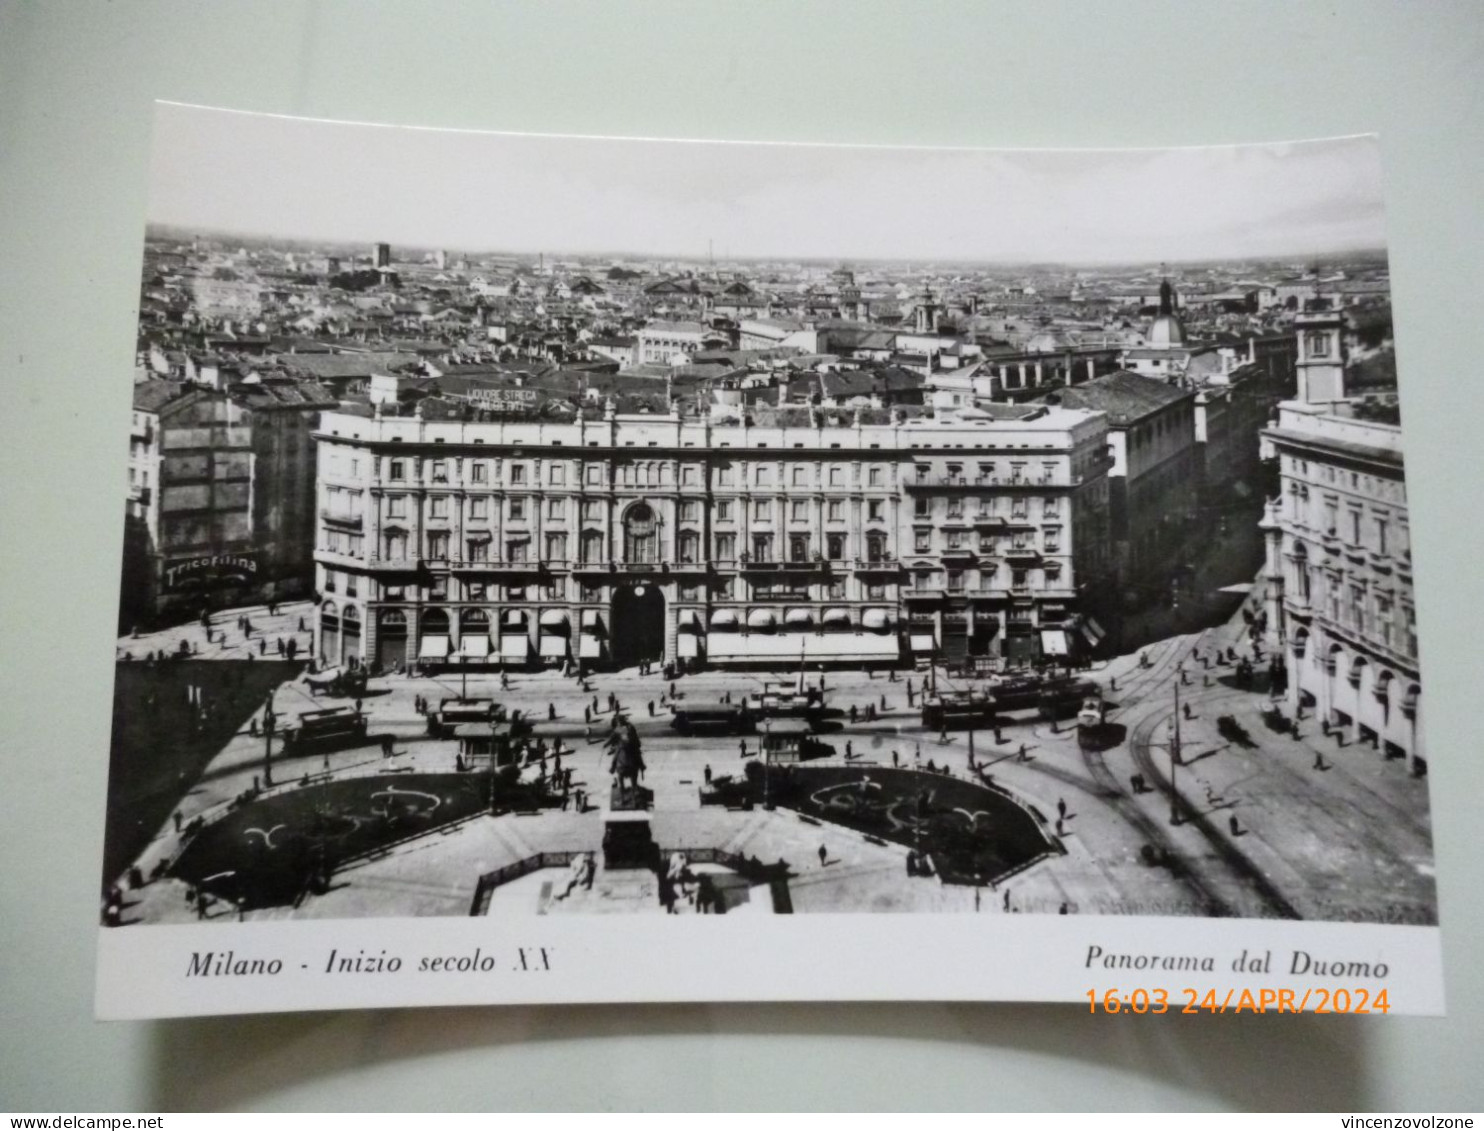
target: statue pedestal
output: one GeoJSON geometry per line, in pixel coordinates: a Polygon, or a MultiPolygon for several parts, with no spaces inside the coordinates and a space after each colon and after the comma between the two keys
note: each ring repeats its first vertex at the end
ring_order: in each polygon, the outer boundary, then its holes
{"type": "Polygon", "coordinates": [[[602,845],[605,869],[653,869],[658,861],[658,847],[653,840],[647,811],[641,810],[614,810],[605,816],[602,845]]]}
{"type": "Polygon", "coordinates": [[[616,779],[612,785],[610,795],[610,810],[617,812],[644,811],[652,807],[654,794],[652,790],[636,785],[622,785],[616,779]]]}

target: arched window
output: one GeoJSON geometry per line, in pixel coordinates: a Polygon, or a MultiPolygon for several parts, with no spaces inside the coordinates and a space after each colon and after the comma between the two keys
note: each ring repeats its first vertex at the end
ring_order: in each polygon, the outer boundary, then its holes
{"type": "Polygon", "coordinates": [[[654,511],[646,503],[637,503],[628,510],[624,518],[625,540],[625,562],[636,564],[655,564],[658,560],[658,524],[654,511]]]}
{"type": "Polygon", "coordinates": [[[448,636],[450,627],[449,617],[447,611],[440,609],[433,609],[422,613],[422,631],[424,635],[448,636]]]}
{"type": "Polygon", "coordinates": [[[489,627],[489,614],[484,608],[465,608],[460,613],[460,622],[461,634],[487,634],[489,627]]]}

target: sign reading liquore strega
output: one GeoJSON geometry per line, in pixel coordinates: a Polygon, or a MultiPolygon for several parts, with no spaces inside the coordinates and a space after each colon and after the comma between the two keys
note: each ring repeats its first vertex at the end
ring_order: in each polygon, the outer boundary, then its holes
{"type": "Polygon", "coordinates": [[[432,133],[158,106],[133,405],[124,588],[102,893],[98,1011],[105,1017],[451,1002],[885,998],[1062,1000],[1101,1010],[1440,1012],[1443,1006],[1407,499],[1377,147],[1373,138],[1181,151],[934,151],[432,133]]]}

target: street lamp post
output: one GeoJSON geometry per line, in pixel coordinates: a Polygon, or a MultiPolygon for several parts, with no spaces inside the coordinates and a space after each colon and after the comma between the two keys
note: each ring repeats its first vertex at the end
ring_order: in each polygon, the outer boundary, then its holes
{"type": "Polygon", "coordinates": [[[1177,826],[1181,824],[1178,801],[1177,768],[1181,763],[1180,702],[1178,681],[1174,688],[1175,706],[1172,737],[1169,749],[1171,765],[1170,788],[1170,824],[1177,826]]]}
{"type": "Polygon", "coordinates": [[[771,718],[765,716],[763,744],[764,784],[764,795],[763,808],[768,811],[776,809],[771,800],[770,785],[770,773],[772,749],[770,741],[771,729],[771,718]]]}

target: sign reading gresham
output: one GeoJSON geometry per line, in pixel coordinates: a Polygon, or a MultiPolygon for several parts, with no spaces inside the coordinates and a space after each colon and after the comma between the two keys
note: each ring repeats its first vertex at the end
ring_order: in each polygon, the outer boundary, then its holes
{"type": "Polygon", "coordinates": [[[170,590],[245,583],[253,580],[258,570],[258,562],[253,554],[217,554],[189,559],[169,565],[165,570],[165,587],[170,590]]]}

